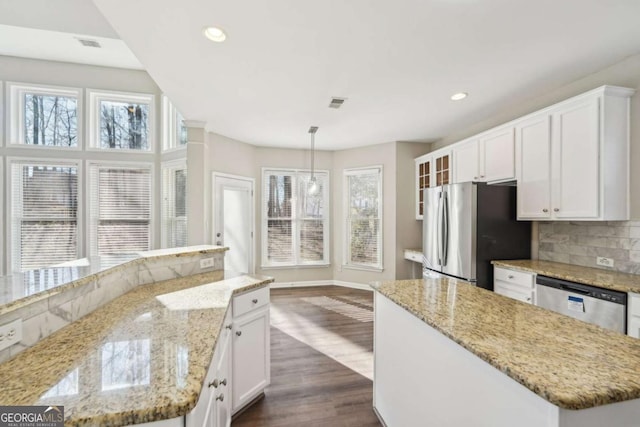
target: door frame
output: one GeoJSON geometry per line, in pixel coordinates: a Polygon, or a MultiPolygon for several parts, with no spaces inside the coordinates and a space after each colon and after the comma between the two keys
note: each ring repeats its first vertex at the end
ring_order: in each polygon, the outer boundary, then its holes
{"type": "Polygon", "coordinates": [[[251,206],[250,213],[251,235],[251,240],[249,274],[255,274],[256,264],[256,257],[255,206],[255,178],[238,175],[223,173],[213,171],[211,177],[212,192],[211,205],[212,209],[211,214],[212,221],[211,226],[211,240],[212,244],[215,244],[216,238],[216,200],[216,178],[229,178],[248,182],[251,186],[250,204],[251,206]]]}

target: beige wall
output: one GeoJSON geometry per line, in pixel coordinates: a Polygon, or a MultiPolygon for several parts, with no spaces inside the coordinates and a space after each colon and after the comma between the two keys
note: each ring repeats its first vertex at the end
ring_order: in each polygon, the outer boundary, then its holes
{"type": "Polygon", "coordinates": [[[408,279],[421,277],[421,268],[419,264],[404,259],[404,249],[422,248],[422,221],[415,219],[415,200],[416,178],[414,166],[414,159],[430,151],[430,144],[420,143],[398,142],[396,146],[396,166],[397,170],[396,185],[396,236],[395,249],[396,279],[408,279]]]}
{"type": "Polygon", "coordinates": [[[630,122],[631,146],[631,219],[640,219],[640,53],[590,75],[520,104],[508,106],[500,113],[487,120],[481,121],[474,125],[447,136],[434,143],[434,149],[440,148],[524,115],[605,84],[635,88],[638,92],[631,98],[631,118],[630,122]]]}
{"type": "Polygon", "coordinates": [[[395,278],[396,265],[395,261],[396,237],[396,160],[396,143],[387,143],[334,152],[334,165],[335,177],[333,185],[333,236],[334,248],[332,260],[333,266],[333,276],[334,280],[367,284],[372,281],[391,280],[395,278]],[[343,216],[343,207],[344,187],[342,176],[344,169],[383,165],[383,264],[384,270],[380,272],[357,270],[343,268],[343,251],[344,225],[341,220],[343,216]]]}

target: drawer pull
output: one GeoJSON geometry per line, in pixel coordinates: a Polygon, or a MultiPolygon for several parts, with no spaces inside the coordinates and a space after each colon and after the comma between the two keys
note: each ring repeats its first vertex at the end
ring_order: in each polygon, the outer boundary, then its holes
{"type": "Polygon", "coordinates": [[[240,331],[236,331],[236,335],[239,336],[243,335],[242,334],[242,332],[240,331]]]}
{"type": "Polygon", "coordinates": [[[255,304],[259,303],[258,302],[258,299],[254,299],[251,301],[255,304]]]}

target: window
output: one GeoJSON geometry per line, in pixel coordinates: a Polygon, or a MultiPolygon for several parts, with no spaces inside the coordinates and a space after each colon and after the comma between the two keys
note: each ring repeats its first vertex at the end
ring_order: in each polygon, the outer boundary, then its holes
{"type": "Polygon", "coordinates": [[[79,140],[81,120],[79,116],[81,109],[80,101],[81,89],[32,86],[16,84],[9,84],[9,100],[10,108],[9,131],[9,143],[37,147],[52,147],[79,148],[79,140]]]}
{"type": "Polygon", "coordinates": [[[76,259],[78,254],[78,166],[74,163],[38,163],[30,161],[11,160],[11,235],[12,271],[23,271],[50,266],[76,259]]]}
{"type": "Polygon", "coordinates": [[[329,175],[325,170],[314,173],[318,183],[318,191],[311,196],[307,191],[311,174],[307,171],[263,169],[263,184],[262,265],[266,267],[310,265],[329,265],[329,236],[328,205],[329,175]]]}
{"type": "Polygon", "coordinates": [[[382,166],[363,169],[349,169],[344,171],[345,191],[345,243],[344,252],[345,256],[344,265],[352,267],[379,270],[383,269],[382,258],[382,166]]]}
{"type": "Polygon", "coordinates": [[[143,94],[129,94],[89,91],[90,125],[90,145],[92,149],[109,150],[124,150],[153,151],[153,118],[154,96],[143,94]]]}
{"type": "Polygon", "coordinates": [[[152,205],[151,194],[152,165],[133,165],[94,163],[90,163],[89,168],[90,201],[89,205],[90,219],[90,256],[99,256],[109,258],[125,257],[138,252],[151,249],[151,218],[151,209],[152,205]]]}
{"type": "Polygon", "coordinates": [[[167,162],[162,164],[162,246],[166,248],[179,247],[187,246],[187,217],[186,213],[187,171],[186,161],[177,161],[175,162],[167,162]]]}
{"type": "Polygon", "coordinates": [[[162,99],[163,127],[163,151],[166,151],[182,147],[185,147],[188,141],[187,128],[184,123],[184,118],[165,95],[162,99]]]}

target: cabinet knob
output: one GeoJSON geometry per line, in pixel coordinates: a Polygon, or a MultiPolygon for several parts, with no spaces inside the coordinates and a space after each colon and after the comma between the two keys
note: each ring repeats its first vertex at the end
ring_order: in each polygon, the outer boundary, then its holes
{"type": "Polygon", "coordinates": [[[224,379],[219,383],[225,386],[227,385],[227,380],[226,378],[224,379]]]}
{"type": "Polygon", "coordinates": [[[508,279],[512,279],[515,277],[512,275],[508,275],[508,279]]]}
{"type": "Polygon", "coordinates": [[[484,175],[480,175],[480,178],[484,178],[486,176],[484,175]]]}
{"type": "Polygon", "coordinates": [[[216,396],[216,401],[218,401],[223,402],[224,400],[224,394],[220,394],[217,398],[216,396]]]}
{"type": "Polygon", "coordinates": [[[554,208],[554,212],[559,212],[559,208],[554,208]]]}
{"type": "Polygon", "coordinates": [[[527,301],[531,301],[531,297],[527,297],[529,298],[526,298],[527,301]]]}
{"type": "Polygon", "coordinates": [[[242,334],[242,332],[240,331],[236,331],[236,335],[239,336],[243,335],[242,334]]]}
{"type": "Polygon", "coordinates": [[[214,379],[213,381],[208,384],[209,389],[211,387],[217,388],[219,386],[219,382],[218,379],[214,379]]]}
{"type": "Polygon", "coordinates": [[[216,240],[216,245],[219,246],[223,245],[222,244],[222,242],[218,240],[217,242],[216,240]]]}
{"type": "Polygon", "coordinates": [[[230,324],[229,324],[225,326],[225,329],[231,330],[232,329],[232,325],[230,324]]]}
{"type": "Polygon", "coordinates": [[[254,299],[251,301],[255,304],[259,303],[258,302],[258,299],[254,299]]]}
{"type": "Polygon", "coordinates": [[[473,179],[476,180],[479,178],[476,176],[475,175],[473,179]]]}
{"type": "Polygon", "coordinates": [[[548,210],[549,209],[545,208],[541,210],[545,213],[549,212],[548,211],[548,210]]]}

